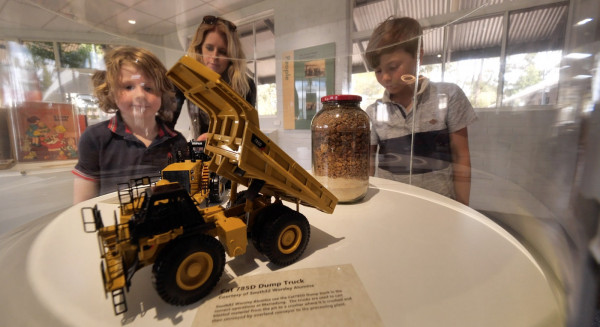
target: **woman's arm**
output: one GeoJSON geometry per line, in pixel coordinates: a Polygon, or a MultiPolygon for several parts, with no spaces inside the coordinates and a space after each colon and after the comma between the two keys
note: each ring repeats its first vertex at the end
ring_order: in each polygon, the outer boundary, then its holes
{"type": "Polygon", "coordinates": [[[169,128],[174,129],[175,126],[182,110],[183,105],[185,100],[186,100],[185,96],[181,90],[178,89],[180,88],[175,87],[175,93],[176,105],[173,114],[172,120],[170,121],[165,121],[165,123],[169,128]]]}
{"type": "Polygon", "coordinates": [[[99,190],[99,184],[95,181],[90,180],[75,176],[74,180],[73,189],[73,203],[76,204],[85,200],[98,196],[99,190]]]}
{"type": "Polygon", "coordinates": [[[456,200],[468,206],[469,204],[471,181],[471,168],[469,147],[468,140],[468,131],[466,127],[450,134],[450,143],[453,165],[453,174],[454,188],[456,196],[456,200]]]}

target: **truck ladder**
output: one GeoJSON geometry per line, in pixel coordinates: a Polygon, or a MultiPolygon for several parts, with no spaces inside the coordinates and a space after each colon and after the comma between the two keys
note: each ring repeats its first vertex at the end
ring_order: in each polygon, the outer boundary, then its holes
{"type": "Polygon", "coordinates": [[[121,289],[113,290],[111,293],[113,306],[115,315],[118,315],[127,311],[128,310],[125,295],[124,288],[119,288],[121,289]]]}
{"type": "Polygon", "coordinates": [[[115,314],[118,314],[126,311],[127,307],[125,302],[124,289],[127,285],[123,262],[123,259],[117,248],[118,242],[118,229],[119,225],[114,225],[115,231],[106,231],[99,233],[99,238],[101,249],[101,256],[104,260],[101,266],[101,273],[103,278],[105,290],[108,294],[109,290],[111,293],[115,314]]]}

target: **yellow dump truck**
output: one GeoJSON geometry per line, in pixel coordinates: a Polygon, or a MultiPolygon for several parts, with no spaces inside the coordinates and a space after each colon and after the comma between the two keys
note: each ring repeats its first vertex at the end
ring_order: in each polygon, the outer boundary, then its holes
{"type": "Polygon", "coordinates": [[[208,170],[208,158],[204,152],[205,141],[190,141],[188,144],[188,159],[184,159],[184,154],[176,154],[175,162],[171,163],[161,171],[161,179],[159,185],[171,182],[178,182],[196,201],[201,203],[205,201],[212,203],[221,203],[225,195],[226,187],[226,179],[208,170]]]}
{"type": "Polygon", "coordinates": [[[200,300],[214,288],[223,272],[226,252],[230,258],[244,254],[249,238],[257,250],[277,265],[285,266],[297,261],[306,248],[310,235],[310,226],[305,216],[299,212],[300,205],[310,206],[327,213],[332,213],[337,203],[336,197],[260,131],[257,111],[208,68],[191,58],[183,57],[167,74],[188,99],[209,113],[211,122],[203,154],[182,163],[173,163],[164,169],[160,181],[144,178],[130,181],[127,186],[119,188],[120,214],[113,225],[105,226],[97,207],[82,208],[84,231],[98,234],[102,263],[101,272],[105,291],[111,294],[115,315],[127,311],[125,295],[134,273],[143,267],[152,265],[153,284],[160,297],[168,303],[176,305],[187,305],[200,300]],[[206,172],[202,168],[232,181],[228,205],[212,205],[207,199],[206,172]],[[282,201],[291,202],[294,209],[284,205],[282,201]],[[244,186],[244,191],[238,192],[238,186],[244,186]]]}

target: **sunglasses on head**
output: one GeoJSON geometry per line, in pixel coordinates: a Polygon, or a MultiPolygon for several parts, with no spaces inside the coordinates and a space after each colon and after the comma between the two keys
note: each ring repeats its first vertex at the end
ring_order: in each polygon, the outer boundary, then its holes
{"type": "Polygon", "coordinates": [[[235,32],[237,28],[236,25],[229,21],[215,16],[204,16],[202,23],[205,24],[212,25],[216,25],[218,21],[222,22],[228,27],[231,32],[235,32]]]}

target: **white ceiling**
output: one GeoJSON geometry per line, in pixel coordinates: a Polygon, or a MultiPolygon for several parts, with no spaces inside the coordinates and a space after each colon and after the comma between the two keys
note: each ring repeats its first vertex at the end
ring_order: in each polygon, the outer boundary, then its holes
{"type": "MultiPolygon", "coordinates": [[[[237,17],[243,20],[251,17],[242,17],[242,9],[259,3],[265,0],[0,0],[0,38],[4,35],[22,37],[29,40],[46,40],[61,41],[61,35],[65,35],[65,40],[92,40],[114,44],[120,44],[135,40],[180,51],[185,48],[185,38],[190,37],[205,15],[226,16],[237,17]],[[164,45],[163,37],[171,35],[177,31],[177,44],[164,45]],[[96,33],[95,37],[88,38],[85,33],[96,33]],[[128,23],[129,20],[136,20],[135,24],[128,23]],[[178,35],[183,31],[185,35],[178,35]]],[[[259,79],[275,75],[273,22],[262,19],[250,24],[246,21],[233,21],[237,24],[244,23],[238,29],[246,56],[250,60],[256,56],[256,70],[253,61],[248,68],[259,72],[259,79]],[[253,25],[257,33],[255,41],[252,34],[253,25]],[[253,52],[255,42],[260,51],[253,52]]]]}
{"type": "Polygon", "coordinates": [[[262,1],[263,0],[0,0],[0,29],[33,29],[56,32],[107,32],[122,35],[163,36],[188,27],[197,26],[204,15],[211,15],[222,16],[240,9],[262,1]],[[127,22],[131,19],[136,20],[135,25],[127,22]]]}
{"type": "MultiPolygon", "coordinates": [[[[185,30],[185,35],[178,35],[178,50],[184,49],[185,37],[189,37],[204,15],[236,17],[243,20],[243,8],[261,4],[265,0],[0,0],[0,34],[24,35],[21,33],[1,33],[7,30],[27,31],[27,39],[37,39],[32,33],[51,32],[53,41],[62,32],[88,32],[107,33],[111,36],[121,36],[131,40],[138,39],[155,44],[163,44],[161,37],[185,30]],[[137,22],[133,25],[127,22],[131,19],[137,22]]],[[[517,28],[510,28],[509,37],[514,53],[528,51],[528,47],[539,45],[543,48],[558,48],[563,42],[562,38],[568,10],[567,0],[460,0],[458,8],[450,8],[450,0],[356,0],[356,7],[353,13],[353,31],[367,35],[377,24],[394,13],[414,17],[426,23],[433,18],[451,14],[456,11],[468,12],[486,7],[490,11],[476,20],[464,19],[452,28],[451,48],[454,59],[474,57],[498,56],[502,38],[502,17],[506,9],[515,10],[511,16],[511,24],[517,28]],[[533,6],[541,6],[536,8],[526,9],[533,6]]],[[[274,22],[259,18],[254,26],[257,32],[255,41],[252,36],[252,24],[246,24],[239,28],[247,58],[257,60],[259,75],[274,76],[274,22]]],[[[434,24],[425,32],[424,43],[425,57],[428,63],[439,62],[444,43],[444,30],[434,24]]],[[[366,47],[367,39],[354,41],[353,63],[355,72],[366,70],[361,55],[366,47]]],[[[111,37],[111,42],[120,43],[115,39],[111,37]]],[[[238,24],[247,22],[233,20],[238,24]]]]}

